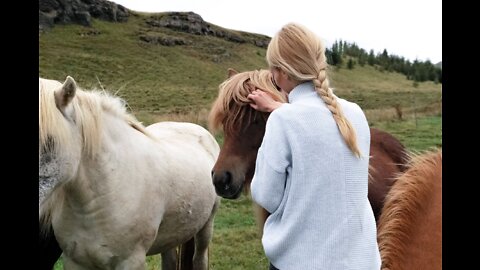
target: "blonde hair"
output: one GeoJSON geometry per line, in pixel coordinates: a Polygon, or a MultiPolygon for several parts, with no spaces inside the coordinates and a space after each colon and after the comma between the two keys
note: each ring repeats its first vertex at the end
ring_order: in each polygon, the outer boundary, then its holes
{"type": "Polygon", "coordinates": [[[321,40],[312,32],[305,27],[294,23],[289,23],[283,27],[272,39],[269,44],[266,55],[266,59],[270,68],[278,68],[287,73],[290,78],[299,82],[313,81],[316,90],[319,95],[332,113],[341,134],[350,150],[359,158],[361,154],[357,144],[356,133],[352,125],[344,115],[340,105],[337,101],[337,99],[329,85],[329,81],[326,74],[327,64],[325,50],[321,40]]]}

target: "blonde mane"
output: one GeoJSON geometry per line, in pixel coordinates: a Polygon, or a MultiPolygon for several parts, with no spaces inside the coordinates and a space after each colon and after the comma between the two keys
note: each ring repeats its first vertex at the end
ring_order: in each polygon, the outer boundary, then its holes
{"type": "MultiPolygon", "coordinates": [[[[104,112],[108,112],[119,117],[124,119],[129,125],[151,138],[154,139],[145,129],[145,128],[134,116],[127,112],[126,107],[126,103],[119,97],[114,96],[104,91],[93,90],[87,91],[77,88],[75,97],[72,101],[73,113],[72,119],[79,130],[74,130],[56,106],[54,92],[62,86],[61,82],[53,80],[39,79],[39,144],[41,149],[49,149],[57,154],[64,153],[68,153],[68,148],[72,141],[76,132],[81,132],[82,143],[82,151],[88,156],[93,157],[100,149],[100,140],[102,125],[100,114],[104,112]]],[[[51,223],[51,214],[61,208],[64,200],[64,192],[62,188],[56,187],[47,198],[43,201],[40,211],[41,221],[40,219],[41,229],[44,233],[48,231],[47,225],[51,223]]]]}
{"type": "MultiPolygon", "coordinates": [[[[99,148],[102,125],[100,114],[103,112],[108,112],[124,119],[129,125],[148,136],[150,136],[147,132],[142,124],[131,114],[127,112],[124,100],[119,97],[114,96],[104,91],[93,90],[89,91],[84,91],[81,89],[77,89],[75,97],[72,102],[75,123],[81,132],[83,143],[83,149],[87,155],[93,156],[99,148]]],[[[54,91],[61,87],[61,83],[51,80],[47,80],[41,79],[39,83],[39,125],[40,145],[43,147],[49,147],[49,140],[53,140],[56,151],[64,151],[71,141],[72,135],[72,131],[62,113],[57,109],[54,96],[54,91]]]]}
{"type": "Polygon", "coordinates": [[[236,128],[243,128],[236,126],[236,123],[244,123],[245,119],[247,125],[254,120],[258,112],[249,106],[250,100],[247,98],[248,94],[257,88],[269,93],[276,101],[286,102],[285,98],[276,88],[273,82],[271,73],[267,70],[254,70],[235,74],[219,85],[219,93],[217,98],[213,104],[209,115],[208,124],[211,131],[216,132],[223,127],[225,132],[230,133],[236,128]]]}
{"type": "Polygon", "coordinates": [[[384,207],[381,215],[379,219],[377,228],[379,248],[382,256],[382,269],[396,269],[393,262],[399,262],[403,261],[406,250],[405,244],[409,242],[409,236],[413,228],[415,228],[415,221],[423,212],[428,204],[429,200],[432,196],[433,189],[439,177],[441,182],[442,168],[442,149],[435,150],[437,151],[432,150],[423,154],[412,155],[406,171],[398,177],[396,182],[386,197],[384,207]]]}

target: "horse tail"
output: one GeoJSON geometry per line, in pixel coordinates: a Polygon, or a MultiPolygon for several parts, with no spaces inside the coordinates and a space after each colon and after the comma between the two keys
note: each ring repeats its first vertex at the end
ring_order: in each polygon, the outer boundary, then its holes
{"type": "Polygon", "coordinates": [[[193,268],[193,257],[195,249],[195,242],[193,236],[192,238],[180,246],[179,253],[177,259],[178,263],[177,264],[177,270],[192,270],[193,268]]]}

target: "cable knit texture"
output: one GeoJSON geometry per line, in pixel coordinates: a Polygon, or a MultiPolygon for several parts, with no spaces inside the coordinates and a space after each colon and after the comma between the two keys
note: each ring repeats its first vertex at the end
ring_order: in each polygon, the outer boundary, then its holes
{"type": "Polygon", "coordinates": [[[371,270],[380,269],[381,262],[376,237],[376,226],[373,213],[367,197],[368,187],[368,163],[370,139],[369,127],[365,115],[357,104],[338,98],[339,103],[348,119],[356,130],[358,143],[363,158],[359,159],[350,151],[339,131],[330,111],[315,91],[312,81],[296,86],[289,94],[289,102],[272,112],[268,119],[264,139],[258,153],[255,173],[251,186],[252,199],[271,213],[265,224],[262,242],[267,257],[279,270],[297,270],[301,269],[316,270],[339,270],[360,269],[371,270]]]}

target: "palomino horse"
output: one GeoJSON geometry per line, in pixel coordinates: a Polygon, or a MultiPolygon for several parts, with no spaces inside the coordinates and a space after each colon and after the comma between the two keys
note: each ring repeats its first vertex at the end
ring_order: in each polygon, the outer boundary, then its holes
{"type": "Polygon", "coordinates": [[[378,242],[382,260],[382,270],[404,270],[411,269],[434,270],[442,269],[442,149],[436,149],[412,157],[408,169],[399,176],[387,195],[382,213],[380,216],[377,228],[378,242]]]}
{"type": "MultiPolygon", "coordinates": [[[[234,199],[238,197],[243,189],[248,190],[254,173],[256,157],[264,135],[266,123],[269,113],[257,111],[250,107],[251,102],[246,96],[256,88],[266,91],[277,101],[285,102],[285,96],[278,91],[272,80],[271,72],[265,70],[251,71],[239,73],[229,68],[229,78],[220,85],[219,94],[211,109],[209,117],[209,126],[212,131],[217,131],[222,128],[224,133],[224,142],[212,172],[213,180],[217,194],[225,198],[234,199]]],[[[371,128],[370,164],[369,173],[369,198],[376,220],[381,212],[384,198],[394,181],[396,174],[402,172],[408,157],[402,144],[394,137],[386,132],[371,128]]],[[[268,213],[258,212],[259,225],[261,228],[268,213]]]]}
{"type": "Polygon", "coordinates": [[[145,256],[162,253],[162,270],[176,270],[176,247],[187,242],[194,243],[194,253],[191,260],[194,269],[208,269],[208,247],[213,231],[213,218],[220,201],[211,182],[211,170],[219,152],[219,146],[211,134],[201,126],[189,123],[165,122],[154,124],[145,128],[130,114],[126,112],[124,101],[108,94],[95,91],[82,91],[70,76],[63,84],[52,80],[39,79],[39,169],[40,224],[42,231],[47,233],[45,246],[52,246],[55,239],[63,252],[63,262],[66,269],[146,269],[145,256]]]}

